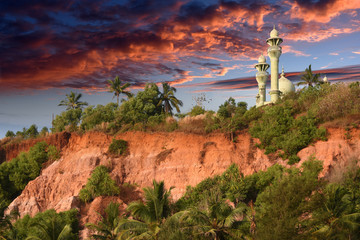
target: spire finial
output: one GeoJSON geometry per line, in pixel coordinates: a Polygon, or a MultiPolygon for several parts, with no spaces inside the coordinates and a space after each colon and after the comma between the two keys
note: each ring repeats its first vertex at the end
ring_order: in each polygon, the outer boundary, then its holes
{"type": "Polygon", "coordinates": [[[285,76],[284,71],[284,67],[282,65],[282,71],[281,76],[284,77],[285,76]]]}

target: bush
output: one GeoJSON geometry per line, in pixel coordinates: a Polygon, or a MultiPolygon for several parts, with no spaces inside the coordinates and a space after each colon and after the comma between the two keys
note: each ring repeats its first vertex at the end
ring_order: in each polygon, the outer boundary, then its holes
{"type": "Polygon", "coordinates": [[[118,155],[122,155],[127,151],[128,145],[127,141],[123,140],[119,140],[113,139],[111,144],[109,145],[108,152],[118,155]]]}
{"type": "Polygon", "coordinates": [[[78,212],[75,208],[68,211],[58,213],[53,209],[52,209],[37,213],[33,218],[26,214],[22,219],[17,220],[10,229],[4,232],[5,239],[48,239],[44,235],[44,231],[51,235],[52,239],[60,239],[58,237],[67,224],[71,229],[66,235],[64,231],[61,239],[66,239],[73,240],[78,239],[79,225],[78,216],[78,212]]]}
{"type": "Polygon", "coordinates": [[[8,130],[5,135],[5,137],[12,137],[10,138],[15,137],[15,133],[12,131],[8,130]]]}
{"type": "MultiPolygon", "coordinates": [[[[26,153],[22,152],[15,158],[8,162],[5,162],[0,165],[0,197],[3,201],[0,202],[0,210],[5,208],[14,199],[20,194],[27,184],[30,181],[36,178],[40,173],[43,164],[49,159],[49,155],[52,156],[49,152],[49,147],[45,142],[40,142],[35,145],[26,153]]],[[[52,152],[51,148],[50,152],[52,152]]]]}
{"type": "Polygon", "coordinates": [[[115,111],[117,108],[117,104],[115,103],[110,103],[105,106],[101,105],[97,105],[94,109],[94,106],[90,106],[85,109],[84,110],[82,117],[81,128],[85,130],[88,130],[93,129],[98,125],[105,122],[111,122],[115,120],[115,111]]]}
{"type": "MultiPolygon", "coordinates": [[[[254,121],[249,131],[252,137],[259,138],[261,142],[259,147],[266,150],[265,154],[274,153],[281,149],[279,156],[285,159],[295,155],[302,149],[306,147],[311,143],[317,140],[326,140],[326,130],[323,128],[318,128],[319,120],[309,113],[306,115],[295,118],[294,116],[296,111],[293,106],[291,101],[285,101],[284,103],[277,105],[264,107],[264,112],[258,120],[254,121]]],[[[290,163],[294,163],[295,157],[292,157],[290,163]]]]}
{"type": "Polygon", "coordinates": [[[202,107],[197,105],[195,106],[194,106],[188,114],[188,115],[192,116],[196,116],[202,114],[206,113],[205,112],[205,109],[202,107]]]}
{"type": "Polygon", "coordinates": [[[45,136],[49,133],[49,129],[47,127],[43,127],[40,132],[40,136],[44,137],[45,136]]]}
{"type": "Polygon", "coordinates": [[[81,188],[79,195],[79,199],[83,202],[88,202],[92,201],[95,197],[102,196],[110,196],[117,195],[121,192],[120,191],[119,187],[116,185],[115,181],[111,179],[108,168],[102,165],[96,167],[93,172],[86,185],[82,190],[81,188]]]}
{"type": "Polygon", "coordinates": [[[50,130],[53,132],[60,132],[66,130],[66,127],[70,127],[67,130],[73,131],[77,130],[77,127],[80,122],[82,112],[83,111],[79,108],[75,109],[71,109],[63,112],[59,115],[56,116],[52,123],[53,124],[53,128],[50,130]]]}

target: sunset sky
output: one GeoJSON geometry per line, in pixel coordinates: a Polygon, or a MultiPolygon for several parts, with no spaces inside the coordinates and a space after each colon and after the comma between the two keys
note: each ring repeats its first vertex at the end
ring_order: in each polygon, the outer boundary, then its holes
{"type": "Polygon", "coordinates": [[[132,85],[132,92],[136,93],[148,82],[158,83],[167,81],[178,89],[176,96],[184,102],[182,112],[188,112],[196,102],[192,99],[202,93],[210,100],[205,105],[206,109],[216,110],[230,96],[239,101],[245,101],[251,106],[255,105],[255,97],[257,90],[254,65],[262,52],[266,56],[267,45],[266,40],[275,24],[283,41],[279,66],[284,66],[286,77],[296,83],[302,71],[311,63],[313,71],[325,74],[331,82],[360,80],[360,0],[286,0],[282,1],[266,0],[261,1],[217,0],[141,0],[116,1],[106,0],[90,1],[68,0],[1,0],[0,8],[0,139],[4,136],[7,130],[17,131],[34,123],[40,128],[44,126],[51,127],[52,114],[58,114],[65,109],[56,105],[72,90],[84,94],[82,99],[91,105],[104,104],[117,101],[106,90],[106,81],[116,76],[132,85]]]}

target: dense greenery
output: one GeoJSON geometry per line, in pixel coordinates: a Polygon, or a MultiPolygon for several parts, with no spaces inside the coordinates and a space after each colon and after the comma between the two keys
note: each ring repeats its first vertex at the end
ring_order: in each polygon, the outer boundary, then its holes
{"type": "Polygon", "coordinates": [[[109,146],[108,152],[113,153],[111,154],[122,155],[127,151],[128,144],[127,141],[123,140],[121,140],[113,139],[111,144],[109,146]]]}
{"type": "Polygon", "coordinates": [[[40,173],[42,166],[42,164],[49,160],[55,160],[59,157],[59,153],[55,146],[49,146],[44,142],[40,142],[30,148],[29,152],[24,152],[20,153],[17,157],[8,162],[3,162],[0,166],[0,213],[9,205],[11,201],[17,197],[26,186],[28,182],[36,178],[40,173]]]}
{"type": "Polygon", "coordinates": [[[117,109],[117,105],[114,103],[110,103],[104,106],[102,105],[97,105],[96,107],[92,106],[87,107],[83,112],[81,118],[81,128],[85,130],[90,130],[95,128],[102,123],[109,123],[115,120],[115,110],[117,109]]]}
{"type": "Polygon", "coordinates": [[[111,179],[108,168],[102,165],[96,167],[84,188],[80,190],[79,197],[82,202],[88,202],[92,201],[95,197],[100,196],[110,196],[117,195],[121,192],[120,191],[119,187],[116,185],[115,181],[111,179]]]}
{"type": "MultiPolygon", "coordinates": [[[[77,210],[73,209],[68,211],[58,213],[54,210],[49,210],[36,214],[33,218],[27,215],[13,223],[9,220],[2,228],[0,225],[0,239],[19,239],[23,240],[27,239],[36,240],[58,240],[63,239],[74,240],[78,239],[79,223],[77,216],[78,214],[77,210]]],[[[15,220],[16,218],[12,219],[15,220]]]]}
{"type": "Polygon", "coordinates": [[[281,239],[360,239],[358,232],[360,228],[360,182],[360,168],[350,170],[341,181],[329,183],[325,178],[319,178],[319,174],[322,169],[321,162],[314,159],[309,159],[299,168],[286,168],[276,164],[268,169],[245,177],[240,173],[236,165],[230,166],[228,170],[221,175],[206,179],[194,187],[189,187],[183,197],[173,204],[169,201],[170,191],[166,191],[163,182],[153,182],[153,188],[144,188],[145,202],[138,201],[130,204],[127,209],[128,215],[119,215],[118,204],[112,204],[108,206],[106,213],[98,223],[89,225],[94,232],[94,239],[150,239],[281,239]]]}
{"type": "Polygon", "coordinates": [[[125,95],[129,98],[133,96],[130,92],[126,90],[130,85],[129,83],[124,83],[123,86],[120,79],[117,75],[114,80],[108,80],[108,91],[114,93],[114,97],[118,98],[117,99],[117,106],[119,106],[119,100],[120,94],[124,94],[125,95]]]}

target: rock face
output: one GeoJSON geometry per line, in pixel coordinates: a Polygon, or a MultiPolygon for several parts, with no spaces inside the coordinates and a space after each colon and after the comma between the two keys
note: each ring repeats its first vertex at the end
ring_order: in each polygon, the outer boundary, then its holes
{"type": "MultiPolygon", "coordinates": [[[[98,132],[90,132],[81,136],[72,133],[67,145],[62,149],[62,157],[42,171],[41,175],[27,185],[22,194],[11,203],[9,210],[17,206],[22,216],[27,213],[33,215],[38,212],[53,208],[59,212],[80,206],[77,197],[81,189],[86,183],[94,168],[101,164],[111,168],[111,177],[119,183],[137,183],[140,188],[152,185],[153,179],[165,181],[166,188],[173,186],[172,197],[177,200],[185,191],[187,185],[195,185],[206,178],[223,172],[233,163],[237,164],[241,172],[247,175],[260,170],[264,170],[276,162],[286,163],[277,159],[272,160],[261,150],[255,147],[254,141],[247,132],[239,134],[235,143],[226,138],[224,134],[195,135],[181,132],[161,133],[127,132],[114,137],[128,141],[129,149],[127,156],[115,157],[106,153],[113,137],[98,132]]],[[[300,163],[306,160],[312,155],[324,162],[324,169],[323,174],[328,175],[338,166],[346,164],[354,157],[359,158],[360,150],[360,130],[353,129],[350,133],[340,129],[329,129],[328,142],[320,141],[302,150],[298,155],[302,159],[300,163]]],[[[121,201],[126,202],[126,192],[121,201]]]]}

